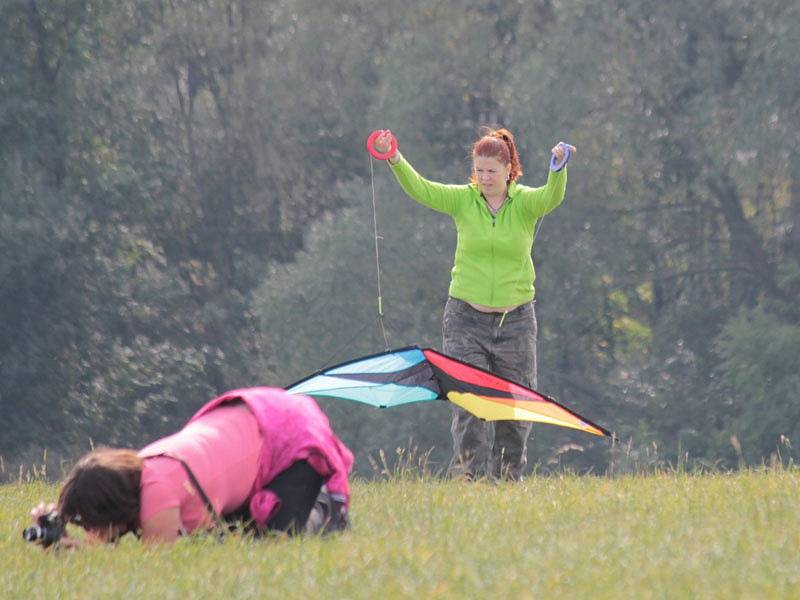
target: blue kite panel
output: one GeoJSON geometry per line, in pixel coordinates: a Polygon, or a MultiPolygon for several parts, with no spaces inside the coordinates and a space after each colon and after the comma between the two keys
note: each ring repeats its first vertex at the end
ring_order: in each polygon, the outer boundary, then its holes
{"type": "MultiPolygon", "coordinates": [[[[437,393],[427,388],[419,386],[405,386],[394,384],[380,384],[343,379],[338,381],[343,385],[301,385],[287,390],[293,394],[303,394],[318,397],[325,397],[349,400],[363,403],[376,407],[392,407],[410,403],[429,401],[437,399],[437,393]]],[[[319,376],[325,379],[327,383],[333,383],[337,378],[319,376]]],[[[315,384],[317,378],[305,383],[315,384]]]]}
{"type": "Polygon", "coordinates": [[[398,372],[425,361],[426,359],[422,351],[417,348],[413,349],[375,356],[364,360],[353,362],[326,371],[326,374],[349,374],[372,373],[385,373],[398,372]]]}
{"type": "Polygon", "coordinates": [[[329,392],[335,392],[342,389],[376,386],[374,382],[334,377],[326,375],[318,375],[287,389],[287,392],[294,394],[301,394],[312,395],[316,393],[329,392]]]}

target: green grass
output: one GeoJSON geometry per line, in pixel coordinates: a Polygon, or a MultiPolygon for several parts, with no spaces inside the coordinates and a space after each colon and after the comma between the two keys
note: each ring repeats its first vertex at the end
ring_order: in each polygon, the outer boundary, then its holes
{"type": "Polygon", "coordinates": [[[46,553],[20,539],[30,507],[41,498],[54,498],[57,488],[37,482],[0,486],[0,598],[301,598],[312,600],[323,598],[800,598],[800,470],[748,471],[735,474],[668,474],[614,478],[567,476],[532,477],[521,484],[466,483],[408,476],[353,485],[353,530],[336,538],[251,542],[232,537],[221,543],[205,538],[183,539],[173,546],[147,547],[130,538],[115,548],[95,548],[72,552],[46,553]]]}

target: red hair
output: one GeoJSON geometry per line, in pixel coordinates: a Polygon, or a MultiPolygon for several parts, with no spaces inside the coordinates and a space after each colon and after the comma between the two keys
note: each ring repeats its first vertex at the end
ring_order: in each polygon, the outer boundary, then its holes
{"type": "MultiPolygon", "coordinates": [[[[506,128],[501,128],[494,130],[486,128],[484,135],[473,144],[472,153],[473,158],[477,156],[496,159],[504,165],[510,165],[509,181],[515,181],[523,174],[513,135],[506,128]]],[[[471,179],[475,183],[474,173],[471,179]]]]}

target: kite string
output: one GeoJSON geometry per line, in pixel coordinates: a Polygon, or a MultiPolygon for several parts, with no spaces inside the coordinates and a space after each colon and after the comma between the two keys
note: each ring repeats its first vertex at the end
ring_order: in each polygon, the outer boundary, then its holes
{"type": "Polygon", "coordinates": [[[384,325],[381,286],[381,271],[380,264],[379,241],[382,237],[378,233],[377,216],[373,160],[371,154],[369,158],[370,164],[370,171],[374,234],[376,267],[377,287],[377,301],[378,319],[384,340],[386,352],[390,349],[386,330],[384,325]]]}

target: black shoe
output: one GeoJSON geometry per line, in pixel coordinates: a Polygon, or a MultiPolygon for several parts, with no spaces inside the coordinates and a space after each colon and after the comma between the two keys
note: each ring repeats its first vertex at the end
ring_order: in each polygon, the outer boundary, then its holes
{"type": "Polygon", "coordinates": [[[325,491],[321,491],[318,496],[305,527],[305,532],[309,534],[316,534],[327,535],[334,532],[343,531],[349,528],[350,524],[346,506],[343,502],[338,501],[325,491]]]}

